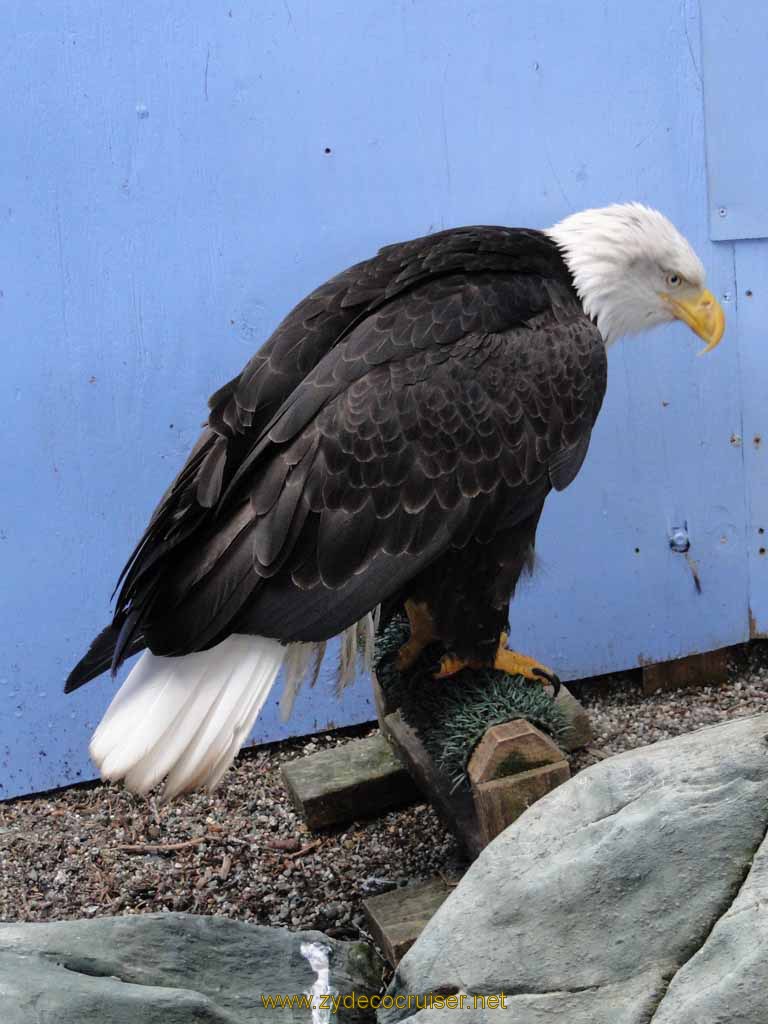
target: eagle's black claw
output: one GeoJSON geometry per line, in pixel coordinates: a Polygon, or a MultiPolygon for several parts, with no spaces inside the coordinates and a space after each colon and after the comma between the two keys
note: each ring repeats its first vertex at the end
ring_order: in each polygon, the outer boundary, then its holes
{"type": "Polygon", "coordinates": [[[551,673],[539,668],[533,668],[533,674],[547,681],[553,688],[553,699],[557,697],[561,687],[561,682],[559,678],[555,673],[551,673]]]}

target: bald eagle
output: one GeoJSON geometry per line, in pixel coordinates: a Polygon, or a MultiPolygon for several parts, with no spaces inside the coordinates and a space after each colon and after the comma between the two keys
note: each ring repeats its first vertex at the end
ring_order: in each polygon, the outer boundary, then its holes
{"type": "Polygon", "coordinates": [[[286,669],[288,700],[325,640],[342,635],[341,683],[354,674],[355,650],[369,653],[376,619],[406,611],[412,631],[398,658],[404,669],[433,641],[443,645],[442,676],[469,666],[492,666],[543,683],[558,683],[553,671],[534,659],[506,648],[508,605],[533,549],[538,522],[549,491],[567,488],[583,464],[606,387],[606,346],[620,337],[680,318],[713,349],[725,330],[723,310],[705,286],[705,269],[689,244],[661,213],[635,203],[576,213],[546,231],[484,226],[452,229],[388,247],[323,284],[294,308],[240,374],[212,395],[207,424],[186,463],[161,500],[121,576],[114,618],[68,677],[68,692],[144,650],[92,738],[91,754],[102,775],[143,793],[164,779],[166,796],[217,784],[245,740],[282,666],[286,669]]]}

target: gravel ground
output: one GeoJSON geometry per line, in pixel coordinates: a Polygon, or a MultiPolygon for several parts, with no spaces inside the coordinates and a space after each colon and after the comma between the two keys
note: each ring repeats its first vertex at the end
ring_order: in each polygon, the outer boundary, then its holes
{"type": "Polygon", "coordinates": [[[288,742],[243,753],[215,795],[193,794],[167,805],[130,795],[117,786],[87,785],[0,805],[0,919],[43,920],[176,910],[223,915],[262,924],[321,929],[337,937],[358,937],[361,898],[421,877],[433,876],[455,853],[454,844],[427,805],[415,806],[321,834],[312,834],[292,809],[279,774],[280,763],[376,731],[370,727],[288,742]]]}
{"type": "Polygon", "coordinates": [[[729,681],[725,684],[682,689],[645,696],[642,691],[640,671],[624,673],[574,685],[569,687],[587,709],[593,726],[594,740],[588,752],[576,752],[571,759],[572,772],[586,767],[604,755],[614,754],[736,718],[768,711],[768,642],[757,641],[736,649],[730,659],[729,681]]]}
{"type": "MultiPolygon", "coordinates": [[[[365,931],[360,906],[362,898],[439,872],[455,877],[462,867],[456,844],[427,805],[419,805],[318,835],[311,834],[290,806],[278,772],[281,762],[376,731],[369,727],[283,743],[242,754],[218,794],[188,796],[168,806],[130,796],[115,786],[88,785],[0,805],[0,920],[45,920],[175,910],[222,915],[258,923],[320,929],[335,937],[352,938],[365,931]]],[[[754,643],[734,660],[729,684],[643,697],[635,672],[573,687],[592,717],[596,737],[589,750],[572,756],[574,772],[612,754],[735,717],[768,711],[768,644],[754,643]]]]}

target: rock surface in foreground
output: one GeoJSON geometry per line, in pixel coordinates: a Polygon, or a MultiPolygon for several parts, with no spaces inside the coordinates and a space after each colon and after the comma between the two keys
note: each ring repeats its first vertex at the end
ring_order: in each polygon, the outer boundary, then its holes
{"type": "MultiPolygon", "coordinates": [[[[315,943],[328,949],[330,987],[337,993],[372,994],[380,989],[381,965],[367,944],[335,941],[318,932],[291,933],[283,929],[256,926],[220,918],[171,913],[46,924],[0,924],[0,1018],[4,1024],[28,1024],[32,1021],[60,1024],[242,1024],[280,1020],[288,1024],[312,1020],[308,1009],[270,1009],[263,1006],[261,995],[302,994],[311,990],[318,977],[301,945],[315,943]]],[[[342,1010],[334,1020],[353,1022],[371,1018],[342,1010]]]]}
{"type": "MultiPolygon", "coordinates": [[[[521,1024],[732,1024],[766,1024],[768,1013],[765,1000],[768,951],[768,842],[768,714],[722,725],[619,755],[586,770],[537,803],[483,852],[401,962],[388,994],[414,995],[437,991],[476,994],[506,993],[506,1008],[472,1012],[474,1024],[506,1020],[521,1024]]],[[[467,1010],[381,1011],[381,1022],[469,1020],[467,1010]]]]}

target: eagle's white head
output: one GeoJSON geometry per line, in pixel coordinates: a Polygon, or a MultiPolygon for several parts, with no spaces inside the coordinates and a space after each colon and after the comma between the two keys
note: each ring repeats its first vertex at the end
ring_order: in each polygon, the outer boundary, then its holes
{"type": "Polygon", "coordinates": [[[722,308],[705,285],[705,273],[702,263],[688,242],[667,218],[657,211],[638,203],[626,203],[572,214],[546,232],[557,244],[571,273],[586,314],[595,321],[606,343],[610,344],[620,336],[633,334],[675,319],[681,319],[707,343],[706,352],[715,347],[721,339],[726,324],[722,308]]]}

